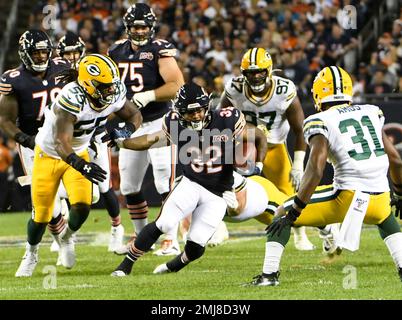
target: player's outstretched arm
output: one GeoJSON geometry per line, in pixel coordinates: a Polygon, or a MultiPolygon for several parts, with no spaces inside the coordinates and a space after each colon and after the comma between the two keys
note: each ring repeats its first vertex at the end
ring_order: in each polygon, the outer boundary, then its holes
{"type": "Polygon", "coordinates": [[[124,105],[119,111],[115,112],[115,114],[128,123],[132,123],[133,126],[137,129],[141,126],[143,119],[141,113],[134,103],[128,100],[127,99],[124,105]]]}
{"type": "Polygon", "coordinates": [[[168,140],[165,134],[161,129],[160,131],[150,134],[148,134],[128,139],[123,140],[121,144],[120,143],[120,147],[133,150],[147,150],[151,148],[163,147],[168,145],[168,140]]]}
{"type": "Polygon", "coordinates": [[[184,79],[181,71],[174,57],[166,57],[158,60],[159,72],[161,76],[165,83],[161,86],[155,90],[155,97],[156,101],[168,101],[174,98],[177,92],[184,83],[184,79]]]}

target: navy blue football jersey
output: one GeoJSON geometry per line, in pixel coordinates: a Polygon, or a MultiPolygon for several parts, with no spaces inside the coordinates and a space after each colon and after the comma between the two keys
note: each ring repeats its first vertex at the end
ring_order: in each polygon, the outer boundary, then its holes
{"type": "Polygon", "coordinates": [[[177,146],[178,163],[186,177],[202,186],[217,195],[221,196],[224,191],[232,190],[233,182],[234,159],[235,153],[235,137],[239,136],[245,127],[246,123],[244,116],[241,111],[233,107],[229,107],[224,109],[211,111],[211,118],[209,124],[199,132],[185,127],[180,123],[178,113],[174,111],[170,111],[164,118],[163,125],[163,129],[170,142],[177,146]]]}
{"type": "Polygon", "coordinates": [[[70,69],[70,65],[68,61],[60,58],[56,58],[49,61],[49,65],[44,79],[35,76],[22,65],[18,68],[6,71],[1,77],[0,86],[0,94],[7,95],[15,95],[18,105],[17,127],[23,132],[29,135],[37,135],[38,128],[42,126],[45,107],[55,100],[55,98],[65,84],[60,82],[60,79],[54,75],[66,69],[70,69]]]}
{"type": "MultiPolygon", "coordinates": [[[[164,81],[159,72],[158,64],[158,60],[165,57],[176,57],[177,51],[171,43],[165,40],[159,39],[154,39],[144,46],[139,47],[138,50],[134,51],[129,40],[122,40],[118,41],[109,49],[108,54],[116,63],[119,68],[121,79],[127,87],[127,99],[131,100],[132,97],[135,93],[155,89],[163,85],[164,81]]],[[[153,101],[140,110],[143,117],[143,122],[148,122],[160,118],[169,111],[170,102],[159,102],[153,101]]]]}

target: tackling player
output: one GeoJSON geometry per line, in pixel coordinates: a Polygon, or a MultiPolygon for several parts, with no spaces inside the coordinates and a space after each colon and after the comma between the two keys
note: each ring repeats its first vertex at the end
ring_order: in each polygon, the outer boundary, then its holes
{"type": "MultiPolygon", "coordinates": [[[[320,71],[313,82],[312,93],[317,113],[304,120],[304,136],[310,147],[310,155],[299,190],[295,196],[289,199],[277,211],[277,216],[267,231],[267,239],[265,256],[262,274],[258,275],[251,284],[259,286],[275,286],[279,284],[279,267],[282,254],[290,235],[290,226],[319,226],[342,222],[338,243],[340,247],[355,251],[359,246],[360,234],[363,222],[376,225],[397,267],[399,275],[402,281],[402,235],[399,225],[391,211],[389,185],[387,177],[388,167],[395,192],[400,195],[402,191],[402,161],[397,151],[383,131],[384,117],[380,108],[374,105],[352,105],[353,85],[349,74],[339,66],[329,66],[320,71]],[[333,184],[324,188],[317,189],[327,161],[334,166],[334,179],[333,184]]],[[[400,200],[395,203],[399,215],[402,206],[400,200]]]]}
{"type": "MultiPolygon", "coordinates": [[[[108,251],[112,252],[121,248],[123,244],[124,228],[121,223],[120,208],[119,202],[116,194],[111,186],[110,175],[110,153],[106,143],[100,142],[105,130],[104,126],[98,126],[95,131],[92,138],[89,150],[90,160],[98,165],[107,172],[106,179],[98,184],[99,191],[109,215],[111,219],[111,235],[108,247],[108,251]]],[[[60,39],[56,49],[59,56],[67,60],[76,68],[80,59],[85,55],[85,42],[78,36],[71,32],[67,32],[67,34],[60,39]]]]}
{"type": "Polygon", "coordinates": [[[90,54],[80,60],[77,71],[73,69],[68,70],[63,80],[70,81],[62,90],[46,113],[45,121],[36,138],[35,154],[32,178],[32,192],[34,212],[28,223],[28,239],[24,256],[16,273],[16,277],[31,277],[38,261],[38,248],[47,224],[51,219],[51,214],[54,203],[54,199],[60,180],[64,183],[71,206],[69,214],[68,225],[60,235],[60,252],[62,265],[67,268],[72,268],[75,263],[74,243],[70,240],[74,233],[78,230],[88,217],[92,200],[92,183],[98,183],[106,180],[106,172],[97,165],[89,160],[88,147],[91,138],[96,128],[105,124],[107,117],[114,112],[122,119],[127,121],[123,132],[127,137],[140,126],[142,119],[140,112],[130,101],[126,100],[126,87],[121,83],[118,68],[109,57],[98,54],[90,54]]]}

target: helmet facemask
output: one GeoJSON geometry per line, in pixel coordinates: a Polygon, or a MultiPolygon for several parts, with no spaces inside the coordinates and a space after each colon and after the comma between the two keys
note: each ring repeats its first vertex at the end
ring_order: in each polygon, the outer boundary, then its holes
{"type": "Polygon", "coordinates": [[[191,105],[187,106],[189,107],[187,112],[185,113],[180,113],[180,120],[181,125],[188,128],[196,131],[200,131],[204,128],[206,127],[210,120],[209,110],[209,106],[201,106],[197,104],[192,110],[191,105]],[[187,114],[189,114],[201,111],[202,110],[204,110],[204,116],[198,121],[192,121],[185,118],[189,115],[187,114]]]}
{"type": "Polygon", "coordinates": [[[110,105],[116,102],[120,94],[120,81],[121,80],[117,79],[110,83],[99,83],[95,80],[91,81],[94,87],[95,87],[95,91],[92,96],[92,98],[96,99],[102,107],[98,108],[94,108],[98,111],[101,111],[110,105]]]}
{"type": "Polygon", "coordinates": [[[127,35],[132,43],[137,46],[143,46],[147,44],[152,38],[154,36],[156,23],[156,17],[152,9],[147,5],[142,3],[138,3],[130,7],[127,11],[123,18],[123,20],[126,30],[127,35]],[[136,27],[143,30],[137,32],[135,29],[134,29],[134,33],[132,29],[136,27]],[[144,31],[145,26],[149,28],[149,31],[144,31]]]}
{"type": "Polygon", "coordinates": [[[243,71],[243,74],[245,78],[245,80],[247,84],[252,90],[254,92],[258,93],[263,91],[266,87],[268,76],[268,70],[266,69],[249,69],[243,71]]]}

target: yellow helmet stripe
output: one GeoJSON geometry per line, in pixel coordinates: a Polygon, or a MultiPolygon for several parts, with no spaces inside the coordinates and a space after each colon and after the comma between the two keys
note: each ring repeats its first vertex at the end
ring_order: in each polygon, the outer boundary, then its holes
{"type": "Polygon", "coordinates": [[[108,66],[112,72],[112,77],[114,78],[118,77],[117,71],[113,61],[108,57],[103,55],[97,54],[92,54],[92,55],[97,57],[105,62],[108,66]]]}

